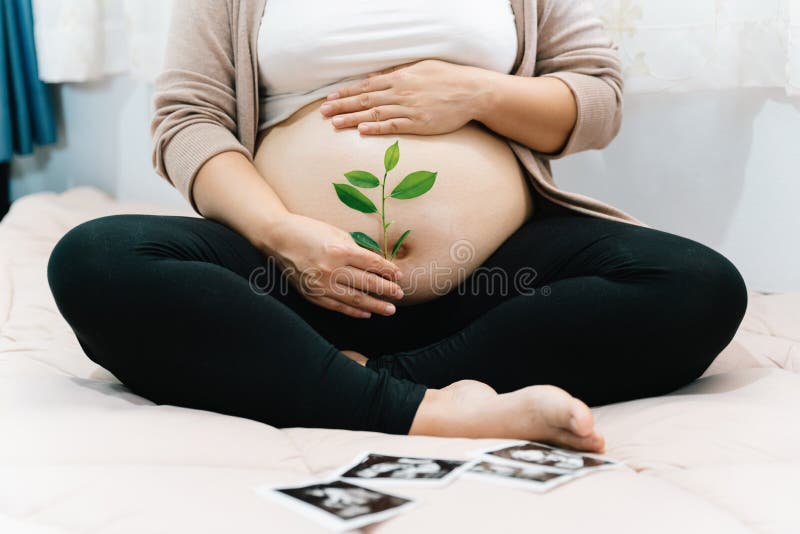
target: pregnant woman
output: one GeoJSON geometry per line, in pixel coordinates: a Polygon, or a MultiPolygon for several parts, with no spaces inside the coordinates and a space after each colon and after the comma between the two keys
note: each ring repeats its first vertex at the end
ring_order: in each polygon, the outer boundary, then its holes
{"type": "MultiPolygon", "coordinates": [[[[725,257],[696,241],[651,228],[619,209],[554,186],[548,160],[607,145],[620,129],[623,83],[615,47],[583,0],[349,0],[305,3],[292,0],[176,0],[165,67],[157,80],[153,125],[155,170],[182,193],[200,217],[133,214],[102,217],[74,227],[53,250],[47,272],[55,300],[88,356],[152,402],[216,411],[279,426],[329,427],[406,434],[533,439],[589,451],[603,451],[604,441],[593,422],[590,406],[667,393],[698,378],[733,337],[747,306],[746,288],[738,271],[725,257]],[[386,199],[390,249],[406,228],[412,230],[393,260],[356,245],[349,232],[362,231],[380,242],[383,231],[378,217],[349,209],[340,202],[331,183],[344,181],[343,173],[357,169],[383,176],[385,150],[397,140],[402,157],[389,177],[389,188],[408,173],[423,169],[438,173],[433,189],[414,200],[386,199]]],[[[376,203],[379,189],[364,189],[376,203]]]]}

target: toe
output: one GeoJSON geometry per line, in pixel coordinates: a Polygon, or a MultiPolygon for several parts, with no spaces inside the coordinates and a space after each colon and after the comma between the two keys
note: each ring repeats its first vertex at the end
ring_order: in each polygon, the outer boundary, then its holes
{"type": "Polygon", "coordinates": [[[605,440],[603,436],[598,435],[598,441],[599,443],[597,447],[594,452],[599,453],[604,453],[605,451],[605,440]]]}
{"type": "Polygon", "coordinates": [[[588,437],[594,432],[594,425],[593,416],[590,408],[584,403],[578,399],[574,399],[569,410],[569,425],[568,429],[577,435],[583,437],[588,437]]]}
{"type": "Polygon", "coordinates": [[[575,450],[596,453],[602,453],[605,445],[603,437],[598,434],[594,433],[587,436],[579,436],[567,430],[559,430],[554,437],[554,443],[559,446],[570,448],[575,450]]]}

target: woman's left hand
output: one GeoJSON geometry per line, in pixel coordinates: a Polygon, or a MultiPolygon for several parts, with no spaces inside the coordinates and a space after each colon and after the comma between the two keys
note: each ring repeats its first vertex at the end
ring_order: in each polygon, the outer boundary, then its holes
{"type": "Polygon", "coordinates": [[[479,96],[482,86],[478,80],[481,69],[434,59],[425,59],[370,73],[367,78],[336,89],[334,93],[339,96],[325,101],[319,110],[324,116],[333,118],[333,124],[337,129],[357,127],[361,134],[411,134],[434,135],[455,131],[474,118],[479,96]]]}

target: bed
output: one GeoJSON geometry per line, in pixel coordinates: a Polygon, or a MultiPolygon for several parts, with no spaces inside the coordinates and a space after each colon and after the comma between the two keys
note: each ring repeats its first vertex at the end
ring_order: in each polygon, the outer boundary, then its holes
{"type": "MultiPolygon", "coordinates": [[[[247,533],[322,532],[321,528],[300,515],[256,495],[252,487],[265,483],[288,484],[328,476],[363,450],[464,459],[473,449],[503,444],[506,440],[438,438],[311,428],[277,428],[251,420],[169,405],[156,405],[130,391],[113,376],[87,358],[55,306],[46,283],[45,268],[49,252],[61,235],[81,221],[112,213],[166,213],[192,215],[191,211],[116,201],[95,188],[81,187],[61,193],[39,193],[17,200],[0,227],[0,533],[247,533]]],[[[763,294],[750,291],[749,307],[738,334],[699,381],[669,395],[596,408],[596,423],[607,439],[607,454],[626,463],[623,468],[585,476],[542,495],[465,478],[441,489],[403,489],[403,493],[423,500],[421,505],[405,514],[363,530],[375,533],[443,532],[476,533],[490,532],[739,533],[800,533],[800,337],[800,294],[763,294]]]]}

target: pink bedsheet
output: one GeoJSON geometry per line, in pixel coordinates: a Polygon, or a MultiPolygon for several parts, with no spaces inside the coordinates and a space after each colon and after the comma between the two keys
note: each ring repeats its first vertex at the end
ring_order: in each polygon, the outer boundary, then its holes
{"type": "MultiPolygon", "coordinates": [[[[504,443],[500,440],[447,439],[308,428],[279,429],[250,420],[173,406],[158,406],[131,392],[84,355],[68,326],[57,312],[46,283],[45,268],[50,249],[64,232],[82,221],[107,214],[127,212],[192,214],[156,206],[118,203],[92,188],[76,188],[63,194],[41,193],[18,200],[0,227],[0,533],[207,533],[322,532],[313,522],[256,495],[251,488],[262,483],[288,483],[324,476],[352,460],[360,450],[460,458],[476,448],[504,443]]],[[[377,533],[441,532],[478,533],[490,532],[739,533],[800,533],[800,376],[800,294],[767,295],[751,292],[747,315],[735,338],[701,380],[671,395],[596,408],[596,420],[607,441],[607,454],[628,464],[624,469],[593,474],[541,495],[462,478],[443,489],[404,489],[404,493],[423,500],[421,507],[365,530],[377,533]]]]}

